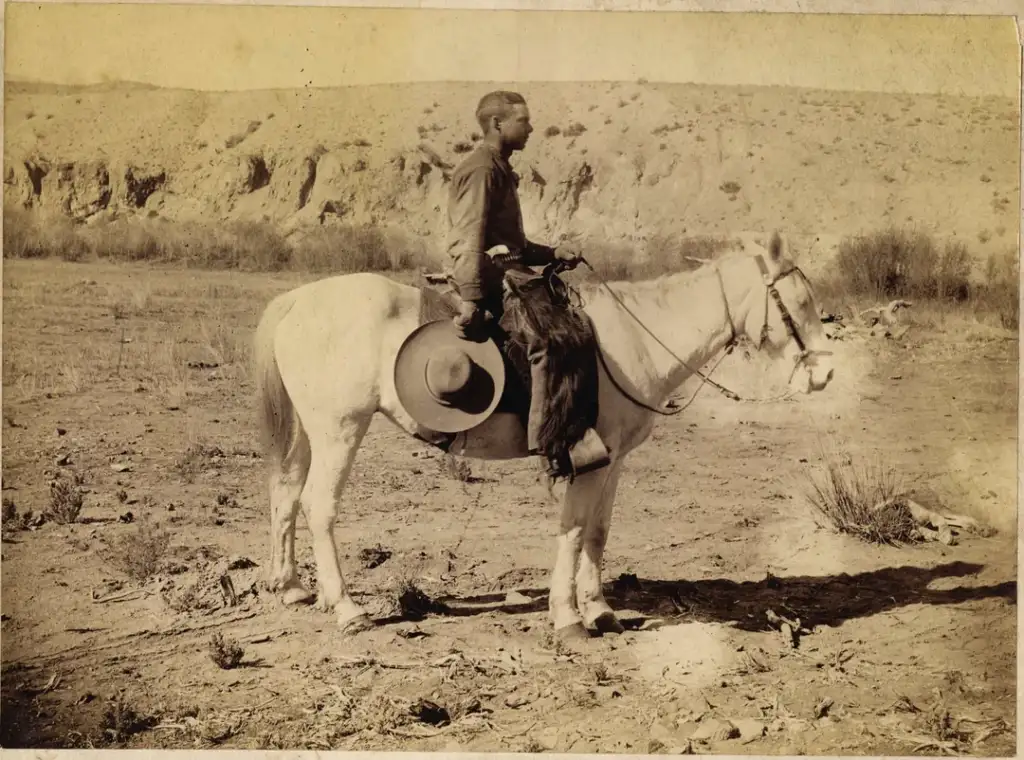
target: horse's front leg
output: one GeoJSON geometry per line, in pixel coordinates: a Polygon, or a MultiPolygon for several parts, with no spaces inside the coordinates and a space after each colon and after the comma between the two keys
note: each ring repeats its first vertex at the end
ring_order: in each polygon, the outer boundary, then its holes
{"type": "Polygon", "coordinates": [[[566,489],[549,601],[550,616],[555,629],[561,638],[579,639],[589,637],[587,627],[609,632],[618,624],[601,591],[600,565],[606,539],[611,503],[618,480],[619,463],[614,462],[607,467],[578,477],[566,489]]]}
{"type": "Polygon", "coordinates": [[[602,561],[609,533],[614,502],[622,465],[621,461],[616,461],[603,470],[591,474],[595,476],[593,484],[587,484],[590,491],[587,497],[592,505],[587,511],[582,534],[582,549],[576,576],[577,604],[585,626],[600,633],[622,633],[624,629],[604,597],[602,579],[602,561]]]}
{"type": "Polygon", "coordinates": [[[576,570],[581,551],[583,530],[589,506],[578,481],[568,487],[564,498],[559,533],[556,542],[556,557],[551,577],[549,597],[549,616],[558,638],[569,641],[590,638],[577,609],[575,582],[576,570]]]}

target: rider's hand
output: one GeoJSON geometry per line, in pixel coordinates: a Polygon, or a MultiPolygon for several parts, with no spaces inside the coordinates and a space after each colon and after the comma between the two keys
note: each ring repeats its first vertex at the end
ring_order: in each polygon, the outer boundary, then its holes
{"type": "Polygon", "coordinates": [[[581,245],[574,241],[568,241],[556,247],[554,251],[554,257],[556,261],[564,262],[572,267],[578,265],[583,258],[581,245]]]}
{"type": "Polygon", "coordinates": [[[454,324],[460,337],[467,339],[473,339],[478,333],[483,324],[484,312],[476,302],[470,301],[463,301],[460,311],[453,319],[454,324]]]}

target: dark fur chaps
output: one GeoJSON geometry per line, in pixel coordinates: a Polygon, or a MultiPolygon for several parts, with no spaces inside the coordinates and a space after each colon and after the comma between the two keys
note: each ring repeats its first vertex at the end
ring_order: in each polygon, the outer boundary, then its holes
{"type": "Polygon", "coordinates": [[[526,386],[530,386],[530,355],[539,348],[546,352],[546,371],[541,379],[545,384],[542,397],[546,400],[542,425],[538,432],[539,452],[551,458],[560,458],[597,422],[597,370],[596,339],[592,323],[583,311],[573,305],[563,291],[561,281],[556,279],[550,285],[542,276],[524,276],[511,272],[506,274],[507,288],[503,303],[502,328],[509,336],[508,351],[526,386]]]}

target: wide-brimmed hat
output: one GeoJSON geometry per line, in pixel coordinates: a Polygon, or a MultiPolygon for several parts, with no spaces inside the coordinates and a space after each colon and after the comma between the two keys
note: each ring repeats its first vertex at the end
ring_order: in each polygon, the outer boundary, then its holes
{"type": "Polygon", "coordinates": [[[504,389],[505,367],[497,345],[490,339],[478,342],[465,339],[459,335],[451,319],[443,319],[421,325],[404,341],[395,358],[394,381],[399,401],[416,422],[433,431],[451,433],[467,430],[483,421],[495,410],[504,389]]]}

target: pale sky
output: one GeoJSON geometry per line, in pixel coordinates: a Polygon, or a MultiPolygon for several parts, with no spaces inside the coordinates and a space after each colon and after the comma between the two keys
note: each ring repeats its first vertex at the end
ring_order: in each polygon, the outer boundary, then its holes
{"type": "Polygon", "coordinates": [[[717,84],[789,85],[834,89],[1004,95],[1016,99],[1021,93],[1019,51],[1013,19],[963,16],[884,16],[645,12],[439,10],[233,5],[20,4],[6,3],[5,78],[81,84],[122,78],[173,87],[222,90],[447,80],[504,82],[617,80],[686,81],[717,84]]]}

